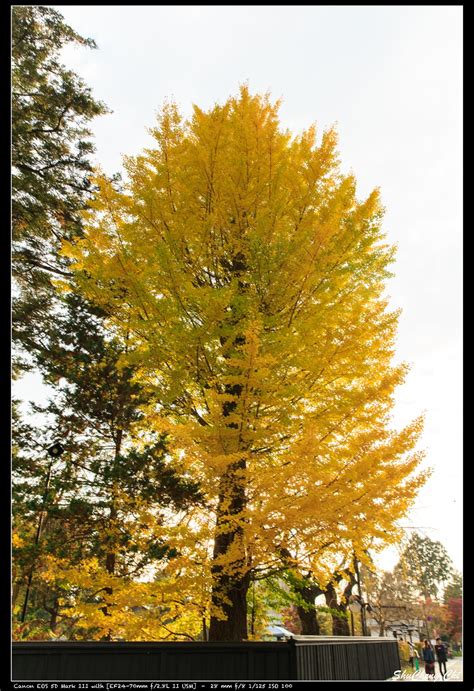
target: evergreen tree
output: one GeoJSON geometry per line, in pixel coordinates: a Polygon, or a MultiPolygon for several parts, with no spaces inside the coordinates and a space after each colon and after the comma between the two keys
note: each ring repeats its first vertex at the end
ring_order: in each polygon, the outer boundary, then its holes
{"type": "MultiPolygon", "coordinates": [[[[91,120],[107,111],[104,104],[94,99],[90,90],[79,76],[60,63],[59,54],[62,47],[70,43],[90,48],[96,47],[93,40],[83,38],[64,22],[57,10],[41,6],[13,6],[12,11],[12,229],[13,239],[12,266],[15,288],[13,334],[17,347],[21,347],[24,355],[35,345],[35,335],[44,323],[53,318],[54,289],[50,280],[68,273],[67,262],[56,254],[62,239],[74,237],[81,233],[80,213],[90,195],[91,154],[94,150],[88,126],[91,120]]],[[[22,369],[28,366],[28,358],[15,362],[22,369]]]]}
{"type": "MultiPolygon", "coordinates": [[[[73,567],[95,557],[108,574],[138,577],[157,560],[174,553],[152,530],[149,539],[137,541],[136,532],[129,527],[130,516],[137,510],[141,512],[154,506],[154,520],[159,523],[160,513],[170,506],[177,512],[201,498],[196,483],[183,476],[169,457],[164,436],[149,435],[140,449],[129,440],[131,426],[140,416],[138,406],[147,400],[147,392],[133,380],[134,370],[129,366],[119,367],[119,360],[125,348],[117,339],[106,339],[101,314],[89,306],[78,296],[72,293],[64,299],[63,309],[45,331],[33,354],[36,364],[52,388],[53,396],[47,407],[32,406],[33,410],[45,423],[26,424],[17,414],[15,418],[14,502],[16,545],[15,557],[16,579],[14,587],[17,618],[22,618],[24,600],[31,573],[41,574],[47,556],[73,567]],[[48,493],[44,497],[44,484],[52,462],[45,449],[55,439],[60,439],[66,451],[51,469],[48,493]],[[40,515],[42,519],[40,544],[35,545],[34,534],[40,515]]],[[[40,624],[46,610],[51,613],[50,628],[54,630],[59,616],[67,620],[67,600],[59,571],[56,578],[46,582],[36,577],[31,586],[31,619],[38,621],[38,601],[42,601],[40,624]]],[[[75,592],[72,584],[68,594],[75,592]]]]}
{"type": "Polygon", "coordinates": [[[437,597],[441,587],[451,576],[453,568],[452,562],[446,549],[439,541],[434,541],[427,537],[414,532],[405,546],[399,561],[394,571],[399,573],[402,580],[406,581],[414,592],[421,593],[426,600],[432,597],[437,597]]]}

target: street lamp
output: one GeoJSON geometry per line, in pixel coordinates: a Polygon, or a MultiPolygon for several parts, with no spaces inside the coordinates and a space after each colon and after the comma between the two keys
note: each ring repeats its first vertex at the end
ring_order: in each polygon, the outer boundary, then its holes
{"type": "Polygon", "coordinates": [[[360,614],[361,620],[362,634],[365,636],[369,635],[367,632],[366,616],[366,612],[371,612],[372,608],[369,603],[363,601],[362,597],[360,595],[352,594],[350,597],[348,607],[351,613],[351,617],[353,617],[353,614],[360,614]]]}
{"type": "Polygon", "coordinates": [[[57,442],[47,449],[47,453],[54,459],[60,456],[64,451],[64,447],[58,442],[57,442]]]}
{"type": "Polygon", "coordinates": [[[366,610],[370,611],[368,603],[364,603],[362,595],[361,582],[361,577],[359,567],[359,562],[357,558],[355,552],[353,556],[354,566],[358,591],[358,596],[355,596],[360,604],[361,608],[361,620],[362,636],[367,636],[368,635],[366,619],[366,610]]]}
{"type": "Polygon", "coordinates": [[[355,635],[354,630],[354,614],[360,613],[362,608],[360,603],[357,599],[358,596],[352,595],[348,607],[351,614],[351,635],[353,636],[355,635]]]}
{"type": "Polygon", "coordinates": [[[413,642],[412,639],[412,635],[413,633],[416,629],[416,627],[412,625],[408,625],[407,628],[407,630],[411,644],[413,642]]]}
{"type": "MultiPolygon", "coordinates": [[[[65,449],[58,441],[47,449],[47,453],[51,458],[48,468],[45,485],[45,489],[42,500],[42,504],[34,543],[35,549],[37,546],[40,538],[44,511],[46,504],[49,491],[49,485],[51,476],[51,472],[54,461],[61,456],[65,449]]],[[[28,578],[27,586],[22,610],[21,621],[24,624],[30,591],[35,565],[35,555],[33,555],[33,563],[28,578]]]]}
{"type": "Polygon", "coordinates": [[[408,632],[408,628],[407,624],[403,623],[401,623],[400,627],[402,640],[405,640],[406,642],[406,637],[408,632]]]}

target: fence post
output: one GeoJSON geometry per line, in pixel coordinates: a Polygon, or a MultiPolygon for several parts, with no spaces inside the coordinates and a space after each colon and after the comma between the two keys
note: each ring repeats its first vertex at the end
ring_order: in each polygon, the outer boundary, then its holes
{"type": "Polygon", "coordinates": [[[299,680],[299,671],[298,666],[296,646],[296,642],[294,638],[291,638],[286,642],[290,649],[290,680],[299,680]]]}

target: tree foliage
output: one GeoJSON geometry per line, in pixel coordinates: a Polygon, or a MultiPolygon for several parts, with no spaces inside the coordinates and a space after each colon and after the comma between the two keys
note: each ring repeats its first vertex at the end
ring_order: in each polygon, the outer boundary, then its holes
{"type": "Polygon", "coordinates": [[[450,636],[457,645],[461,642],[462,632],[462,616],[463,604],[462,597],[453,597],[448,600],[447,606],[448,612],[448,630],[450,636]]]}
{"type": "MultiPolygon", "coordinates": [[[[50,387],[52,398],[46,407],[33,407],[37,419],[27,424],[18,413],[14,424],[15,451],[13,469],[14,527],[16,543],[14,550],[14,616],[21,619],[27,588],[31,591],[26,626],[20,624],[17,633],[22,636],[55,635],[66,633],[68,637],[124,635],[123,626],[128,610],[112,622],[104,618],[111,595],[109,583],[114,582],[114,602],[120,592],[128,592],[128,606],[138,607],[141,625],[147,609],[142,602],[148,592],[145,587],[132,589],[135,580],[148,576],[178,555],[176,548],[167,544],[162,524],[167,513],[179,514],[201,499],[197,483],[183,475],[179,465],[168,455],[165,437],[150,434],[139,445],[130,443],[129,434],[131,424],[140,417],[139,403],[147,400],[147,393],[133,379],[133,367],[118,367],[117,363],[126,345],[105,335],[100,311],[95,311],[73,292],[65,298],[62,311],[37,345],[33,356],[50,387]],[[65,447],[65,454],[53,464],[46,453],[47,445],[59,438],[65,447]],[[41,539],[35,547],[35,531],[40,515],[42,519],[41,539]],[[44,496],[44,483],[51,467],[49,493],[44,496]],[[31,586],[27,586],[30,574],[34,575],[31,586]],[[87,588],[85,574],[90,574],[87,588]]],[[[138,620],[134,635],[138,635],[138,620]]]]}
{"type": "Polygon", "coordinates": [[[67,44],[96,48],[94,41],[82,37],[67,25],[56,10],[41,6],[14,6],[12,10],[12,225],[13,242],[12,267],[18,293],[14,305],[14,341],[28,351],[35,343],[34,334],[50,316],[54,294],[50,277],[67,272],[67,263],[56,254],[62,238],[70,238],[80,233],[80,214],[90,193],[91,154],[94,150],[88,126],[91,120],[107,111],[104,104],[94,99],[90,90],[78,75],[60,63],[60,51],[67,44]]]}
{"type": "Polygon", "coordinates": [[[453,569],[451,560],[445,547],[439,541],[435,541],[414,531],[402,553],[399,563],[396,568],[400,573],[402,577],[414,591],[422,594],[424,598],[437,597],[441,587],[449,578],[453,569]]]}
{"type": "Polygon", "coordinates": [[[453,570],[450,581],[448,583],[444,591],[443,596],[444,602],[447,603],[450,598],[462,598],[463,594],[463,581],[462,576],[458,571],[453,570]]]}
{"type": "Polygon", "coordinates": [[[451,639],[457,644],[461,643],[462,631],[463,592],[462,575],[458,572],[454,571],[451,576],[451,579],[444,591],[443,600],[448,612],[447,615],[448,629],[451,639]]]}
{"type": "Polygon", "coordinates": [[[376,622],[379,628],[379,636],[385,635],[388,627],[403,621],[410,622],[417,621],[422,618],[422,613],[409,582],[405,581],[400,572],[396,570],[392,572],[385,571],[381,572],[365,567],[362,571],[362,581],[364,585],[366,599],[370,606],[370,618],[376,622]]]}
{"type": "Polygon", "coordinates": [[[125,161],[129,180],[123,192],[102,176],[95,180],[99,190],[84,217],[84,238],[64,244],[63,254],[74,263],[75,279],[86,297],[109,313],[109,327],[130,340],[125,362],[137,364],[139,381],[153,391],[144,416],[148,428],[168,433],[171,446],[199,482],[213,512],[208,515],[208,539],[213,542],[211,638],[246,638],[245,595],[251,580],[279,564],[282,545],[321,582],[329,582],[335,562],[354,550],[362,554],[370,541],[381,544],[399,537],[395,522],[407,511],[427,474],[414,474],[422,454],[413,451],[423,426],[420,418],[398,432],[389,428],[394,389],[403,382],[407,366],[392,364],[398,313],[390,311],[383,293],[394,251],[385,241],[381,227],[382,211],[377,190],[361,201],[357,199],[355,178],[339,171],[334,130],[327,130],[318,141],[314,126],[295,138],[278,124],[278,105],[241,87],[240,94],[206,112],[195,106],[191,121],[184,122],[173,104],[165,106],[153,134],[157,147],[125,161]]]}

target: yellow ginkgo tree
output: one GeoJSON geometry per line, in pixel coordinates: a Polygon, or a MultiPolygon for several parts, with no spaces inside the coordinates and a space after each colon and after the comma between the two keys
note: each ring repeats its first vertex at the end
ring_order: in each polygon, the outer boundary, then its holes
{"type": "Polygon", "coordinates": [[[154,391],[140,425],[169,434],[169,443],[198,481],[207,498],[212,580],[210,640],[239,640],[247,638],[246,597],[251,578],[262,576],[278,562],[283,548],[312,569],[321,583],[346,553],[364,552],[369,539],[384,542],[396,539],[396,521],[407,512],[425,475],[415,472],[421,455],[413,451],[423,426],[420,418],[399,432],[389,428],[395,388],[403,382],[407,366],[392,364],[398,313],[390,311],[383,291],[395,250],[385,242],[381,224],[383,213],[377,190],[359,201],[354,176],[341,174],[336,149],[336,134],[331,128],[318,137],[314,126],[295,137],[279,125],[278,106],[267,96],[254,96],[243,86],[237,96],[205,112],[196,106],[190,121],[183,121],[175,105],[165,105],[152,132],[157,146],[124,161],[129,181],[120,192],[102,175],[96,176],[97,193],[85,218],[85,236],[74,244],[66,243],[62,251],[72,259],[76,283],[87,297],[107,311],[113,334],[129,334],[129,361],[137,366],[138,377],[154,391]]]}

